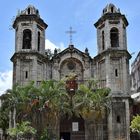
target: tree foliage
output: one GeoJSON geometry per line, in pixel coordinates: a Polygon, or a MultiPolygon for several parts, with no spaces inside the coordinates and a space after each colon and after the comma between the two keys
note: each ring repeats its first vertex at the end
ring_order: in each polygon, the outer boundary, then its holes
{"type": "Polygon", "coordinates": [[[4,109],[4,111],[1,107],[0,110],[0,128],[2,128],[4,132],[8,127],[9,125],[8,121],[9,123],[9,119],[8,115],[9,113],[7,109],[4,109]]]}
{"type": "Polygon", "coordinates": [[[8,94],[4,94],[0,96],[1,103],[0,112],[0,127],[3,131],[3,135],[6,139],[7,134],[6,133],[7,128],[8,130],[9,124],[9,111],[8,106],[9,108],[8,104],[8,100],[7,100],[9,96],[8,94]]]}
{"type": "Polygon", "coordinates": [[[51,131],[46,127],[43,131],[39,139],[40,140],[52,140],[53,137],[55,140],[57,140],[57,136],[56,138],[55,134],[51,133],[53,132],[51,131]]]}
{"type": "Polygon", "coordinates": [[[106,112],[110,109],[110,97],[108,95],[110,91],[111,90],[107,88],[97,89],[97,83],[94,81],[88,81],[87,85],[84,84],[80,85],[80,86],[77,92],[74,96],[73,100],[74,104],[74,108],[75,112],[76,112],[85,119],[95,119],[99,118],[101,119],[104,115],[105,117],[106,112]]]}
{"type": "Polygon", "coordinates": [[[33,135],[37,132],[36,131],[31,125],[30,127],[30,122],[26,121],[22,121],[21,123],[17,123],[15,128],[9,128],[8,130],[8,134],[13,138],[20,138],[24,137],[29,134],[29,135],[33,135]]]}
{"type": "Polygon", "coordinates": [[[136,132],[140,133],[140,115],[136,115],[138,116],[134,116],[131,122],[130,128],[132,132],[136,132]]]}
{"type": "MultiPolygon", "coordinates": [[[[78,89],[76,90],[75,90],[74,94],[69,93],[66,89],[66,84],[65,86],[66,81],[57,81],[51,80],[47,81],[42,81],[39,87],[35,86],[34,82],[32,82],[27,85],[23,86],[15,85],[12,90],[7,90],[8,96],[6,100],[5,99],[7,106],[8,111],[16,109],[16,112],[15,119],[17,123],[16,127],[8,131],[11,136],[18,135],[24,135],[27,131],[29,127],[29,123],[24,123],[24,120],[28,120],[29,116],[34,116],[33,113],[36,112],[43,112],[43,110],[46,110],[46,116],[48,123],[52,127],[56,127],[59,119],[60,117],[65,115],[69,116],[69,118],[73,116],[81,117],[85,119],[97,119],[102,118],[109,109],[110,105],[110,98],[108,95],[110,91],[110,89],[106,88],[98,89],[97,84],[94,80],[90,80],[85,83],[79,85],[78,89]]],[[[3,113],[3,117],[4,119],[4,115],[3,113]]],[[[70,79],[72,78],[67,78],[70,79]]]]}

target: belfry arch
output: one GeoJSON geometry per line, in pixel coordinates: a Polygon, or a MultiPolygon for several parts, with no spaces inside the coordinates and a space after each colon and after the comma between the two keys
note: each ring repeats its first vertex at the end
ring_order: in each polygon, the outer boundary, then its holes
{"type": "Polygon", "coordinates": [[[25,29],[23,32],[23,44],[22,49],[31,49],[32,33],[30,29],[25,29]]]}
{"type": "Polygon", "coordinates": [[[110,31],[110,35],[111,47],[119,47],[119,30],[117,28],[113,27],[110,31]]]}

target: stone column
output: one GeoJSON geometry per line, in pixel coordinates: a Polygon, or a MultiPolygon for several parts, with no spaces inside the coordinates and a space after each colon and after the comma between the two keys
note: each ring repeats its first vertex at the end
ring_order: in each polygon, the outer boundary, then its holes
{"type": "Polygon", "coordinates": [[[95,137],[93,135],[95,134],[93,133],[94,131],[93,122],[89,120],[86,119],[85,122],[85,140],[95,140],[93,138],[95,137]]]}
{"type": "Polygon", "coordinates": [[[106,68],[106,87],[112,88],[110,87],[112,87],[111,82],[111,73],[110,60],[110,56],[108,56],[110,55],[106,56],[105,65],[106,65],[105,70],[106,68]]]}
{"type": "Polygon", "coordinates": [[[125,55],[122,59],[122,63],[123,67],[122,71],[123,75],[123,83],[124,83],[123,87],[123,91],[126,95],[128,92],[128,86],[127,88],[129,81],[128,80],[128,76],[126,62],[126,58],[125,55]]]}
{"type": "Polygon", "coordinates": [[[108,140],[113,140],[113,135],[112,132],[113,134],[112,128],[113,130],[112,124],[113,126],[112,119],[112,108],[111,108],[108,118],[108,140]]]}
{"type": "Polygon", "coordinates": [[[129,106],[129,99],[127,99],[126,101],[125,99],[126,111],[126,132],[127,140],[130,140],[130,127],[129,129],[130,123],[130,114],[129,109],[130,111],[129,106]]]}
{"type": "Polygon", "coordinates": [[[16,78],[15,83],[12,84],[15,84],[17,83],[21,84],[22,82],[21,75],[22,77],[21,70],[21,61],[18,59],[17,58],[16,65],[16,78]]]}
{"type": "Polygon", "coordinates": [[[38,66],[37,61],[37,57],[34,56],[32,70],[32,78],[31,79],[36,82],[37,80],[37,64],[38,66]]]}
{"type": "Polygon", "coordinates": [[[32,50],[37,50],[37,47],[38,43],[37,42],[38,38],[38,34],[36,29],[37,27],[36,28],[36,23],[33,23],[32,34],[32,50]]]}
{"type": "Polygon", "coordinates": [[[18,31],[16,33],[16,39],[15,40],[17,41],[15,42],[16,44],[15,43],[16,47],[15,45],[16,49],[15,51],[18,52],[22,50],[23,40],[23,29],[21,25],[22,24],[19,24],[18,29],[18,31]]]}

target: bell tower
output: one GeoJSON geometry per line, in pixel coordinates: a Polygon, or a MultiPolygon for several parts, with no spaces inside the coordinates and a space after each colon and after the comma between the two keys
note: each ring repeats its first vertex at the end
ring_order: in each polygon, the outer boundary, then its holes
{"type": "Polygon", "coordinates": [[[44,54],[45,52],[45,29],[47,28],[47,24],[40,18],[39,11],[33,6],[29,5],[24,11],[22,11],[17,15],[15,20],[13,24],[13,28],[15,29],[16,34],[15,39],[16,37],[15,48],[16,46],[15,50],[16,52],[25,51],[23,52],[35,51],[39,53],[44,54]]]}
{"type": "Polygon", "coordinates": [[[110,87],[112,91],[114,94],[118,92],[125,94],[128,94],[130,89],[128,88],[130,87],[128,82],[129,80],[129,60],[131,57],[128,51],[127,50],[126,31],[126,27],[128,26],[128,22],[125,16],[121,14],[119,9],[116,8],[113,4],[109,4],[103,9],[103,13],[100,19],[94,24],[97,29],[97,37],[98,51],[98,55],[94,58],[99,61],[98,64],[98,68],[97,77],[103,80],[105,80],[104,85],[105,86],[110,87]],[[98,71],[102,71],[101,73],[98,71]]]}
{"type": "Polygon", "coordinates": [[[126,33],[126,27],[128,26],[128,22],[125,16],[120,13],[120,9],[118,9],[112,4],[108,4],[103,10],[103,12],[101,17],[95,24],[96,29],[97,27],[97,36],[98,50],[98,54],[103,52],[104,51],[108,49],[115,50],[127,50],[126,33]]]}
{"type": "Polygon", "coordinates": [[[26,8],[26,9],[18,13],[15,20],[13,24],[13,28],[15,29],[15,52],[11,60],[13,63],[13,84],[18,83],[22,85],[24,85],[30,81],[34,81],[37,83],[42,80],[46,77],[44,71],[46,66],[45,65],[46,56],[45,55],[45,29],[46,29],[48,25],[40,18],[39,12],[34,6],[30,5],[26,8]]]}
{"type": "Polygon", "coordinates": [[[96,78],[99,79],[99,86],[102,87],[109,87],[111,90],[110,96],[112,97],[112,101],[111,110],[108,119],[108,130],[109,134],[108,139],[111,140],[118,139],[122,139],[129,140],[129,101],[130,85],[129,64],[129,60],[131,56],[127,50],[126,27],[128,26],[128,22],[125,16],[126,15],[121,14],[120,10],[117,8],[112,4],[108,4],[103,10],[102,15],[96,23],[94,24],[97,29],[97,35],[98,53],[96,57],[95,56],[96,70],[96,78]]]}

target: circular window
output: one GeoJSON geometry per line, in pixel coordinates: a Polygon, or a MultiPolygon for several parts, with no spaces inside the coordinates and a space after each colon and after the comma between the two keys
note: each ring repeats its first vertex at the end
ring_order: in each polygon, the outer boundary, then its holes
{"type": "Polygon", "coordinates": [[[71,62],[68,62],[67,65],[68,69],[71,70],[75,69],[76,65],[75,67],[75,63],[71,62]]]}

